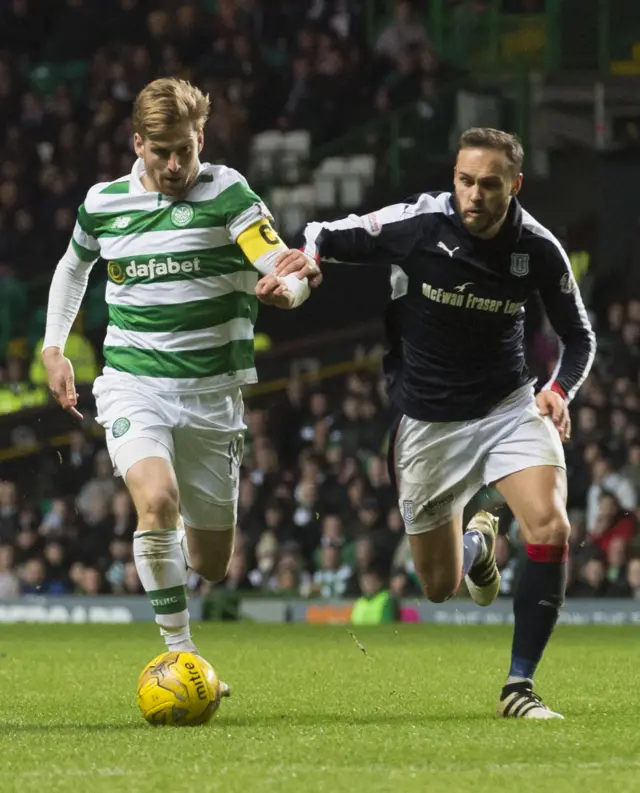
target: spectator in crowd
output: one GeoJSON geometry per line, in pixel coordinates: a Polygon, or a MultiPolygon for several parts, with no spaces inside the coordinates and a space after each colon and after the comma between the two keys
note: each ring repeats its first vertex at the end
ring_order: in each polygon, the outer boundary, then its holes
{"type": "Polygon", "coordinates": [[[44,562],[41,557],[33,556],[25,561],[19,570],[20,588],[20,594],[27,595],[45,594],[44,588],[46,576],[46,572],[44,562]]]}
{"type": "Polygon", "coordinates": [[[631,482],[620,473],[615,471],[612,459],[605,457],[595,459],[591,467],[592,483],[587,494],[587,531],[591,534],[595,532],[598,515],[599,501],[603,493],[609,493],[615,497],[621,509],[628,511],[635,509],[637,502],[637,495],[631,482]]]}
{"type": "Polygon", "coordinates": [[[628,544],[634,537],[636,528],[634,515],[622,509],[619,499],[612,493],[604,491],[600,495],[595,523],[591,531],[590,542],[592,546],[600,549],[607,556],[611,545],[615,543],[628,544]]]}
{"type": "Polygon", "coordinates": [[[58,541],[52,540],[45,544],[43,550],[43,556],[45,564],[45,578],[43,589],[48,595],[59,595],[68,594],[71,590],[71,585],[68,576],[68,566],[66,558],[66,551],[63,545],[58,541]]]}
{"type": "Polygon", "coordinates": [[[320,560],[320,568],[314,573],[311,594],[326,599],[344,597],[352,574],[352,568],[341,562],[340,549],[332,545],[326,545],[321,549],[320,560]]]}
{"type": "Polygon", "coordinates": [[[572,594],[575,597],[584,597],[595,598],[604,597],[607,593],[608,583],[606,577],[606,561],[600,553],[596,551],[589,554],[585,561],[580,568],[579,580],[573,589],[572,594]]]}
{"type": "Polygon", "coordinates": [[[402,59],[408,51],[418,49],[427,43],[426,31],[423,25],[414,18],[411,3],[406,0],[397,0],[395,7],[394,20],[382,31],[375,46],[375,50],[378,55],[395,64],[399,64],[402,59]]]}
{"type": "Polygon", "coordinates": [[[13,565],[14,561],[14,548],[10,545],[0,545],[0,597],[13,597],[18,595],[20,591],[20,583],[17,574],[15,573],[13,565]]]}
{"type": "Polygon", "coordinates": [[[255,549],[256,567],[249,573],[249,579],[254,587],[269,590],[273,589],[275,584],[274,575],[278,559],[278,553],[279,551],[277,539],[273,533],[269,532],[265,532],[261,537],[255,549]]]}
{"type": "Polygon", "coordinates": [[[398,617],[398,608],[392,592],[387,588],[387,576],[385,571],[379,567],[372,566],[362,570],[359,575],[358,585],[361,595],[355,602],[351,618],[352,623],[356,625],[381,624],[395,621],[398,617]]]}

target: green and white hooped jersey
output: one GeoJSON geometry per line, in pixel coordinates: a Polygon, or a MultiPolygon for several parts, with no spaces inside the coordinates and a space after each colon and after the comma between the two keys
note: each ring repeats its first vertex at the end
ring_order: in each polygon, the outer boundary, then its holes
{"type": "Polygon", "coordinates": [[[140,181],[145,169],[142,160],[137,160],[130,175],[92,187],[79,211],[70,249],[84,262],[93,262],[100,256],[107,262],[108,280],[105,297],[109,308],[109,322],[104,347],[106,367],[131,374],[161,390],[182,391],[208,391],[256,382],[253,327],[257,316],[258,302],[253,290],[260,275],[235,243],[240,234],[259,219],[272,217],[262,202],[238,172],[224,166],[201,164],[197,181],[186,195],[177,200],[145,189],[140,181]]]}

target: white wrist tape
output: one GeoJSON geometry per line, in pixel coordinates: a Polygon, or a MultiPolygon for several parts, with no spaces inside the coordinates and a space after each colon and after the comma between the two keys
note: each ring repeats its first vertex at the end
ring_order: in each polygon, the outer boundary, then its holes
{"type": "Polygon", "coordinates": [[[294,299],[290,308],[295,308],[299,306],[308,299],[310,292],[309,284],[307,278],[300,279],[296,274],[290,274],[280,279],[284,283],[286,287],[293,295],[294,299]]]}

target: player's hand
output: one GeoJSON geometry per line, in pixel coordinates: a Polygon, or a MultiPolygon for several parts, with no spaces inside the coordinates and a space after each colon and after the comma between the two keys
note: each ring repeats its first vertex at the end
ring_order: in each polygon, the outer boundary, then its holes
{"type": "Polygon", "coordinates": [[[321,284],[323,277],[320,268],[313,258],[299,250],[295,249],[291,249],[281,254],[276,262],[275,269],[275,274],[280,277],[295,273],[298,278],[302,279],[306,277],[309,281],[309,284],[313,289],[321,284]]]}
{"type": "Polygon", "coordinates": [[[69,359],[64,356],[58,347],[49,347],[42,352],[42,359],[48,378],[49,388],[55,400],[68,412],[76,418],[83,419],[82,415],[76,408],[78,396],[76,392],[73,367],[69,359]]]}
{"type": "Polygon", "coordinates": [[[292,306],[294,299],[294,295],[286,286],[280,278],[274,275],[266,275],[257,282],[255,289],[256,295],[262,303],[279,308],[288,309],[292,306]]]}
{"type": "Polygon", "coordinates": [[[568,405],[566,401],[558,394],[553,391],[542,391],[536,397],[536,402],[540,411],[543,416],[550,416],[554,425],[558,431],[562,442],[570,440],[571,434],[571,423],[568,405]]]}

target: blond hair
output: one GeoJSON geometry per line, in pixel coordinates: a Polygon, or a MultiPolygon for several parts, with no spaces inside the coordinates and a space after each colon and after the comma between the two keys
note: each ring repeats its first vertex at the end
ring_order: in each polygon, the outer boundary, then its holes
{"type": "Polygon", "coordinates": [[[144,87],[135,99],[132,118],[134,131],[143,138],[158,139],[170,132],[175,126],[187,121],[191,122],[197,131],[202,131],[210,111],[210,99],[196,87],[184,80],[173,78],[162,78],[153,81],[144,87]]]}
{"type": "Polygon", "coordinates": [[[496,150],[504,152],[516,174],[521,173],[524,157],[523,146],[515,136],[504,131],[490,128],[476,128],[467,129],[460,137],[458,147],[458,152],[463,149],[474,148],[480,148],[496,150]]]}

